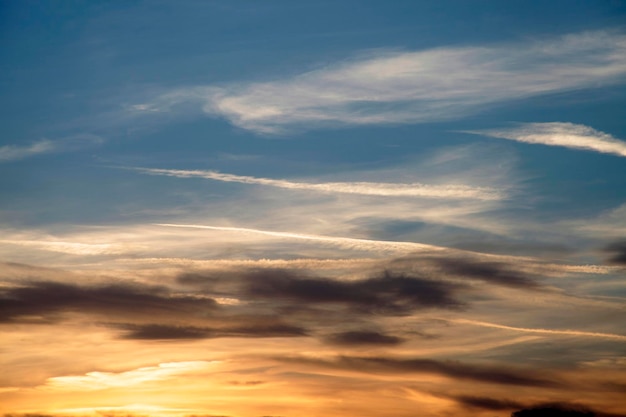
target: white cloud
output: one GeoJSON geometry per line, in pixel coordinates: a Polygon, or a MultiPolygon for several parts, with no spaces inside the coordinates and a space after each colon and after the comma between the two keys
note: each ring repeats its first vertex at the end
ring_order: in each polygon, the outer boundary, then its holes
{"type": "Polygon", "coordinates": [[[0,240],[0,244],[7,244],[31,247],[43,250],[76,255],[110,255],[126,253],[131,249],[127,244],[126,246],[108,243],[97,244],[93,243],[86,243],[62,241],[38,240],[0,240]]]}
{"type": "Polygon", "coordinates": [[[608,153],[626,157],[626,143],[615,138],[610,135],[587,126],[569,123],[555,122],[550,123],[526,123],[516,127],[507,129],[493,129],[478,131],[470,131],[465,133],[473,133],[498,138],[509,139],[527,143],[566,147],[576,149],[581,149],[594,151],[602,153],[608,153]]]}
{"type": "Polygon", "coordinates": [[[55,140],[43,139],[26,146],[8,145],[0,147],[0,162],[18,160],[41,154],[57,152],[72,151],[80,149],[86,146],[103,143],[103,139],[94,135],[77,135],[55,140]]]}
{"type": "Polygon", "coordinates": [[[0,161],[8,161],[21,159],[40,154],[52,152],[57,149],[57,145],[52,141],[44,139],[25,146],[7,145],[0,147],[0,161]]]}
{"type": "Polygon", "coordinates": [[[49,378],[45,387],[55,389],[90,390],[105,389],[115,387],[127,387],[139,384],[173,378],[182,374],[196,371],[202,371],[215,362],[203,361],[190,361],[186,362],[181,362],[161,363],[156,366],[146,367],[118,373],[93,371],[81,376],[62,376],[49,378]]]}
{"type": "Polygon", "coordinates": [[[203,229],[228,232],[257,234],[262,235],[285,239],[307,240],[316,241],[350,249],[373,251],[383,251],[405,253],[420,251],[437,251],[447,249],[439,246],[409,242],[362,239],[304,234],[299,233],[281,232],[254,229],[234,227],[228,227],[201,225],[184,224],[156,224],[156,226],[203,229]]]}
{"type": "Polygon", "coordinates": [[[486,105],[548,93],[596,86],[600,83],[614,83],[626,74],[626,36],[617,32],[595,31],[542,40],[473,47],[444,47],[413,52],[381,51],[277,81],[241,83],[224,86],[199,86],[183,88],[161,95],[151,102],[138,104],[131,108],[133,112],[169,112],[177,108],[190,112],[188,104],[202,106],[205,113],[224,117],[237,126],[258,132],[276,133],[289,127],[334,124],[419,123],[460,117],[478,111],[486,105]]]}
{"type": "Polygon", "coordinates": [[[264,185],[287,189],[308,190],[330,193],[341,193],[382,196],[405,197],[464,198],[486,200],[497,200],[505,197],[497,190],[486,187],[473,187],[465,185],[432,185],[417,183],[396,184],[392,183],[358,182],[342,182],[308,183],[235,175],[206,170],[181,170],[137,168],[138,171],[150,174],[172,176],[182,178],[196,177],[220,181],[264,185]]]}

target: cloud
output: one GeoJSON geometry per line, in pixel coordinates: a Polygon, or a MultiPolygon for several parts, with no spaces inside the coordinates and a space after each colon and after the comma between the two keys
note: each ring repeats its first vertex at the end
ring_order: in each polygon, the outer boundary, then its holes
{"type": "Polygon", "coordinates": [[[307,365],[335,368],[367,373],[416,374],[422,373],[442,375],[450,378],[503,385],[514,385],[538,387],[555,387],[559,385],[557,382],[534,375],[532,372],[508,368],[478,365],[470,365],[455,361],[443,361],[420,358],[416,359],[410,358],[376,357],[340,356],[333,360],[302,357],[276,358],[280,361],[291,362],[307,365]]]}
{"type": "Polygon", "coordinates": [[[580,234],[589,235],[593,237],[605,240],[609,239],[617,241],[623,239],[626,234],[626,202],[614,208],[609,209],[593,217],[582,218],[561,222],[562,226],[568,230],[574,230],[580,234]]]}
{"type": "Polygon", "coordinates": [[[249,233],[270,236],[278,238],[315,241],[352,249],[372,251],[379,251],[383,250],[393,252],[433,251],[445,249],[437,246],[410,242],[401,242],[378,240],[360,239],[340,237],[323,236],[285,232],[278,232],[246,228],[185,224],[154,224],[157,226],[187,228],[192,228],[221,231],[227,231],[239,233],[249,233]]]}
{"type": "Polygon", "coordinates": [[[530,289],[536,289],[541,286],[528,274],[515,269],[515,264],[500,262],[488,262],[469,259],[450,257],[443,258],[433,258],[433,261],[445,272],[458,276],[471,278],[510,287],[530,289]]]}
{"type": "Polygon", "coordinates": [[[5,162],[23,159],[42,154],[58,152],[72,151],[84,148],[85,147],[102,143],[103,139],[94,135],[87,134],[83,135],[78,135],[56,140],[43,139],[26,146],[6,145],[0,147],[0,162],[5,162]]]}
{"type": "Polygon", "coordinates": [[[436,281],[410,276],[385,274],[379,277],[350,281],[342,281],[323,278],[302,278],[285,271],[262,271],[248,277],[247,290],[249,297],[288,300],[296,305],[300,303],[311,304],[340,304],[363,313],[388,315],[405,314],[420,308],[432,308],[459,309],[465,305],[454,297],[455,292],[463,287],[458,284],[436,281]]]}
{"type": "Polygon", "coordinates": [[[156,366],[144,367],[128,371],[116,373],[110,372],[90,372],[84,375],[52,377],[47,380],[46,387],[51,389],[76,390],[95,390],[119,387],[128,387],[149,382],[169,379],[181,376],[188,373],[202,371],[210,368],[215,362],[207,361],[189,361],[185,362],[179,362],[161,363],[156,366]]]}
{"type": "Polygon", "coordinates": [[[620,240],[610,244],[605,248],[605,252],[610,253],[611,257],[609,258],[609,262],[620,265],[626,265],[626,240],[620,240]]]}
{"type": "Polygon", "coordinates": [[[497,103],[550,93],[596,86],[600,83],[614,83],[626,74],[626,36],[618,32],[596,31],[573,34],[549,39],[467,47],[443,47],[418,51],[377,51],[282,80],[233,84],[225,86],[199,86],[176,89],[160,96],[150,102],[132,106],[132,112],[154,113],[173,112],[178,107],[188,112],[189,103],[201,106],[206,114],[224,117],[236,126],[262,133],[278,133],[291,126],[314,127],[338,124],[358,125],[396,123],[420,123],[462,117],[497,103]]]}
{"type": "Polygon", "coordinates": [[[555,335],[576,336],[582,337],[601,338],[626,341],[626,335],[596,332],[590,332],[575,330],[560,330],[536,328],[525,328],[509,326],[499,324],[480,321],[465,319],[449,319],[449,321],[477,326],[495,328],[520,332],[531,333],[555,335]]]}
{"type": "Polygon", "coordinates": [[[110,317],[138,317],[147,318],[151,317],[192,316],[202,314],[217,308],[217,304],[213,299],[170,294],[164,287],[126,284],[109,284],[97,286],[86,286],[46,281],[40,281],[18,286],[0,288],[0,298],[2,302],[0,322],[53,322],[58,320],[60,314],[73,312],[110,317]]]}
{"type": "Polygon", "coordinates": [[[588,150],[616,155],[626,157],[626,142],[618,140],[610,135],[587,126],[570,123],[556,122],[549,123],[525,123],[513,128],[505,129],[493,129],[474,131],[466,131],[465,133],[478,134],[496,138],[508,139],[526,143],[565,147],[573,149],[579,149],[588,150]]]}
{"type": "Polygon", "coordinates": [[[143,325],[133,324],[119,324],[114,326],[128,332],[122,337],[126,339],[149,340],[183,340],[208,338],[211,333],[210,329],[188,326],[174,326],[158,324],[147,324],[143,325]]]}
{"type": "Polygon", "coordinates": [[[507,399],[497,399],[479,396],[470,396],[461,395],[450,397],[464,406],[496,411],[501,410],[521,409],[511,413],[511,417],[592,417],[596,416],[601,417],[621,417],[619,415],[593,411],[588,407],[579,404],[556,402],[546,404],[532,405],[524,405],[520,402],[507,399]]]}
{"type": "Polygon", "coordinates": [[[538,406],[513,412],[510,417],[593,417],[597,414],[581,406],[577,406],[561,404],[552,404],[548,405],[538,406]]]}
{"type": "Polygon", "coordinates": [[[227,174],[208,170],[180,170],[145,168],[134,168],[135,170],[152,175],[163,175],[184,178],[191,178],[195,177],[220,181],[262,185],[295,190],[307,190],[328,193],[341,193],[380,196],[399,197],[462,198],[488,200],[498,200],[505,197],[496,189],[485,187],[474,187],[463,185],[431,185],[419,183],[400,184],[392,183],[358,182],[343,182],[309,183],[227,174]]]}
{"type": "Polygon", "coordinates": [[[278,322],[272,323],[256,323],[252,322],[247,325],[219,328],[212,328],[188,326],[177,326],[157,324],[119,324],[114,326],[128,332],[122,337],[126,339],[143,340],[179,340],[202,339],[230,337],[252,337],[256,338],[275,337],[292,337],[307,336],[307,331],[303,328],[278,322]]]}
{"type": "Polygon", "coordinates": [[[463,395],[459,396],[451,397],[461,404],[466,406],[490,410],[507,410],[517,408],[521,408],[524,406],[520,403],[515,401],[504,399],[496,399],[487,397],[473,396],[464,396],[463,395]]]}
{"type": "Polygon", "coordinates": [[[44,139],[39,141],[35,142],[28,146],[7,145],[0,147],[0,161],[9,161],[22,159],[39,154],[52,152],[56,150],[56,144],[50,140],[44,139]]]}
{"type": "Polygon", "coordinates": [[[116,255],[128,252],[133,247],[128,245],[122,245],[106,243],[88,243],[80,242],[56,241],[41,239],[43,240],[6,240],[2,239],[0,243],[5,243],[9,244],[36,248],[48,251],[70,254],[77,255],[116,255]]]}
{"type": "Polygon", "coordinates": [[[325,341],[331,344],[346,346],[392,346],[401,344],[404,340],[404,339],[398,337],[385,334],[380,332],[368,330],[361,330],[357,331],[349,331],[337,333],[330,335],[325,338],[325,341]]]}

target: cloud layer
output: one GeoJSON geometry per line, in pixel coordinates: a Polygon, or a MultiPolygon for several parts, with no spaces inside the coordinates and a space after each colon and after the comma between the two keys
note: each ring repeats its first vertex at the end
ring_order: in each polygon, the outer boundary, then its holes
{"type": "Polygon", "coordinates": [[[226,86],[199,86],[179,89],[160,96],[151,102],[135,105],[132,111],[149,113],[174,111],[177,105],[195,102],[208,114],[224,117],[236,126],[262,133],[276,133],[290,127],[341,124],[357,125],[393,123],[420,123],[461,117],[479,110],[487,105],[549,93],[583,88],[603,83],[612,83],[626,74],[626,36],[617,32],[597,31],[574,34],[545,41],[530,41],[507,44],[469,47],[445,47],[420,51],[387,51],[377,52],[277,81],[243,83],[226,86]]]}
{"type": "MultiPolygon", "coordinates": [[[[338,261],[321,268],[320,261],[243,261],[166,264],[149,262],[138,269],[100,272],[89,270],[68,275],[61,270],[14,264],[2,269],[0,296],[2,325],[10,343],[23,347],[24,334],[36,334],[47,341],[48,355],[41,374],[21,375],[19,370],[20,358],[33,352],[13,351],[12,380],[3,382],[17,399],[41,395],[73,398],[80,392],[91,392],[117,399],[125,392],[143,392],[148,397],[206,392],[208,373],[216,399],[243,393],[266,400],[279,387],[295,386],[300,393],[289,393],[289,398],[309,398],[307,389],[341,391],[342,400],[362,404],[352,393],[363,392],[397,404],[397,395],[379,394],[389,390],[427,396],[445,411],[457,406],[462,409],[511,411],[546,400],[570,399],[580,385],[581,373],[593,376],[583,386],[591,392],[580,400],[595,408],[603,405],[589,400],[600,394],[605,401],[621,389],[623,381],[600,365],[598,372],[580,362],[572,373],[552,365],[538,366],[532,358],[544,356],[552,362],[551,338],[558,338],[560,351],[573,346],[573,356],[588,362],[603,355],[589,349],[605,352],[618,349],[625,336],[580,330],[554,330],[507,326],[473,319],[485,315],[495,318],[503,310],[516,309],[518,322],[560,312],[565,301],[589,321],[601,320],[615,308],[606,303],[590,308],[581,300],[565,297],[546,283],[555,274],[553,265],[542,265],[538,260],[430,250],[401,258],[350,262],[338,261]],[[57,369],[55,353],[58,349],[79,349],[92,346],[106,360],[98,362],[86,354],[87,366],[71,356],[57,369]],[[529,352],[513,366],[503,353],[514,355],[517,348],[529,352]],[[525,392],[511,402],[507,389],[514,385],[525,392]],[[221,360],[219,371],[209,371],[210,361],[221,360]],[[175,378],[180,387],[174,394],[168,380],[175,378]],[[108,366],[113,356],[120,360],[120,366],[108,366]],[[121,360],[130,354],[137,358],[129,364],[121,360]],[[153,357],[163,357],[162,362],[149,362],[153,357]],[[474,383],[481,385],[478,396],[474,383]]],[[[564,269],[559,274],[574,276],[588,272],[564,269]]],[[[574,328],[552,320],[553,328],[574,328]]],[[[264,403],[252,403],[265,409],[264,403]]]]}

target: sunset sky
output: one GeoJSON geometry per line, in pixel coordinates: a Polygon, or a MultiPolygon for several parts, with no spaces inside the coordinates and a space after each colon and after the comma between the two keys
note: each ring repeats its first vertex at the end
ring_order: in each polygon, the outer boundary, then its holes
{"type": "Polygon", "coordinates": [[[284,0],[6,1],[0,8],[0,416],[309,417],[509,417],[514,411],[545,406],[594,411],[598,417],[626,417],[626,0],[436,0],[284,0]]]}

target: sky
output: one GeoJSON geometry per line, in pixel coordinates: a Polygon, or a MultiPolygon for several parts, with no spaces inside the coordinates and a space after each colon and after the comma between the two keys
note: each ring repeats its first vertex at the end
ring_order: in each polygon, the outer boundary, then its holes
{"type": "Polygon", "coordinates": [[[0,1],[0,411],[4,417],[190,417],[372,417],[531,416],[545,409],[608,417],[626,416],[626,5],[624,0],[437,0],[347,0],[5,1],[0,1]]]}

